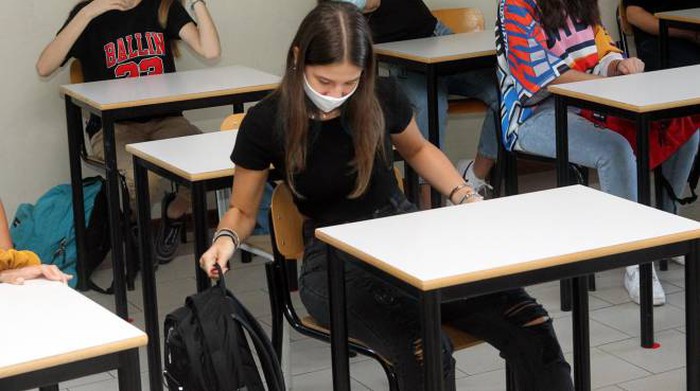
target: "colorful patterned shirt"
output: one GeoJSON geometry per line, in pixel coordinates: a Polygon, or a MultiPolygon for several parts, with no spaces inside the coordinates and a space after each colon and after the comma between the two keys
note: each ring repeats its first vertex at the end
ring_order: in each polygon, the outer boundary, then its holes
{"type": "Polygon", "coordinates": [[[549,96],[546,86],[570,69],[607,76],[607,69],[611,61],[622,58],[621,51],[615,47],[611,38],[601,26],[593,26],[575,22],[567,17],[566,26],[557,31],[547,32],[540,23],[538,6],[534,0],[500,0],[496,25],[496,45],[498,61],[497,71],[501,96],[500,113],[504,144],[509,151],[517,147],[518,127],[531,116],[536,105],[549,96]]]}

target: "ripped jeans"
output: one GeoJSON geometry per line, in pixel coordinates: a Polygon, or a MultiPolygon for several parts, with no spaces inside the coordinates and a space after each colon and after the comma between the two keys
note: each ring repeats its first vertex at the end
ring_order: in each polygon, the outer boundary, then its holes
{"type": "MultiPolygon", "coordinates": [[[[443,320],[489,343],[498,349],[514,370],[518,391],[564,391],[573,390],[569,366],[565,360],[546,310],[521,288],[443,304],[441,308],[443,320]],[[543,317],[545,323],[529,326],[525,325],[543,317]]],[[[377,276],[358,267],[359,260],[345,253],[333,252],[344,259],[348,314],[347,318],[349,335],[362,341],[393,363],[396,369],[400,391],[423,390],[423,370],[419,354],[421,333],[418,301],[395,288],[377,276]]],[[[300,277],[300,292],[301,298],[310,315],[324,326],[330,325],[327,277],[327,245],[313,237],[314,223],[307,221],[304,227],[305,252],[300,277]]],[[[453,348],[449,339],[443,332],[442,344],[445,390],[455,390],[455,361],[452,356],[453,348]]],[[[377,210],[370,218],[416,211],[415,207],[398,194],[384,207],[377,210]]]]}

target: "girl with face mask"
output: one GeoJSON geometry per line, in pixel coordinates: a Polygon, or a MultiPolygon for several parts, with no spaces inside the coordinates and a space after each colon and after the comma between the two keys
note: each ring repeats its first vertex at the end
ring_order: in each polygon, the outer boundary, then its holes
{"type": "MultiPolygon", "coordinates": [[[[309,313],[323,326],[329,326],[326,245],[314,238],[315,227],[416,211],[401,193],[392,170],[392,144],[415,170],[455,204],[480,200],[440,150],[422,138],[408,100],[392,82],[376,78],[371,36],[366,20],[356,7],[345,3],[327,2],[318,6],[304,19],[289,49],[285,74],[278,90],[249,110],[240,128],[232,157],[237,169],[230,208],[221,221],[212,246],[200,259],[200,266],[212,277],[220,277],[212,270],[215,262],[224,270],[239,243],[250,234],[271,164],[279,172],[294,194],[294,202],[306,219],[304,225],[305,252],[299,281],[301,298],[309,313]]],[[[446,304],[441,313],[454,324],[498,347],[521,375],[519,390],[571,390],[569,367],[563,358],[546,311],[521,289],[446,304]]],[[[346,274],[349,335],[365,342],[395,366],[401,391],[423,390],[418,302],[379,278],[355,266],[350,255],[337,254],[347,259],[346,274]]],[[[444,337],[445,383],[450,390],[455,388],[451,343],[444,337]]]]}

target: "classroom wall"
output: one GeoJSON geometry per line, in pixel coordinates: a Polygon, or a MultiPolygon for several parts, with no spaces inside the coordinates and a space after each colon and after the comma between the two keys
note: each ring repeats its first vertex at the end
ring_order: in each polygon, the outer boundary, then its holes
{"type": "MultiPolygon", "coordinates": [[[[38,55],[62,24],[76,0],[26,0],[5,2],[0,18],[4,33],[0,35],[0,52],[3,57],[0,63],[0,134],[0,195],[11,219],[18,204],[22,202],[33,202],[50,187],[69,180],[64,109],[64,103],[58,92],[58,87],[68,82],[68,70],[64,68],[48,79],[40,79],[33,68],[38,55]]],[[[205,64],[186,51],[177,62],[178,69],[183,70],[211,66],[242,64],[277,74],[281,73],[285,52],[300,20],[315,5],[315,0],[208,0],[208,6],[220,31],[222,46],[222,58],[213,64],[205,64]]],[[[483,10],[488,26],[492,26],[495,19],[495,0],[425,0],[431,8],[466,6],[478,6],[483,10]]],[[[222,108],[186,113],[189,118],[204,130],[213,130],[230,109],[222,108]]],[[[607,25],[614,31],[614,0],[601,0],[607,25]]]]}

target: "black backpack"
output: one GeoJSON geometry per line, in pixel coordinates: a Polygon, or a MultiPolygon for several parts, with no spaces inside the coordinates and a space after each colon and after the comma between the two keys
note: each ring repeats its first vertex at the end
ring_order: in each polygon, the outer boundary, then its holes
{"type": "Polygon", "coordinates": [[[196,391],[265,391],[265,387],[257,367],[246,336],[252,341],[267,385],[267,391],[285,391],[285,386],[278,359],[265,332],[257,321],[241,303],[226,289],[224,278],[220,278],[217,285],[197,294],[187,297],[185,305],[167,315],[164,324],[165,348],[164,347],[165,380],[170,390],[196,391]]]}

